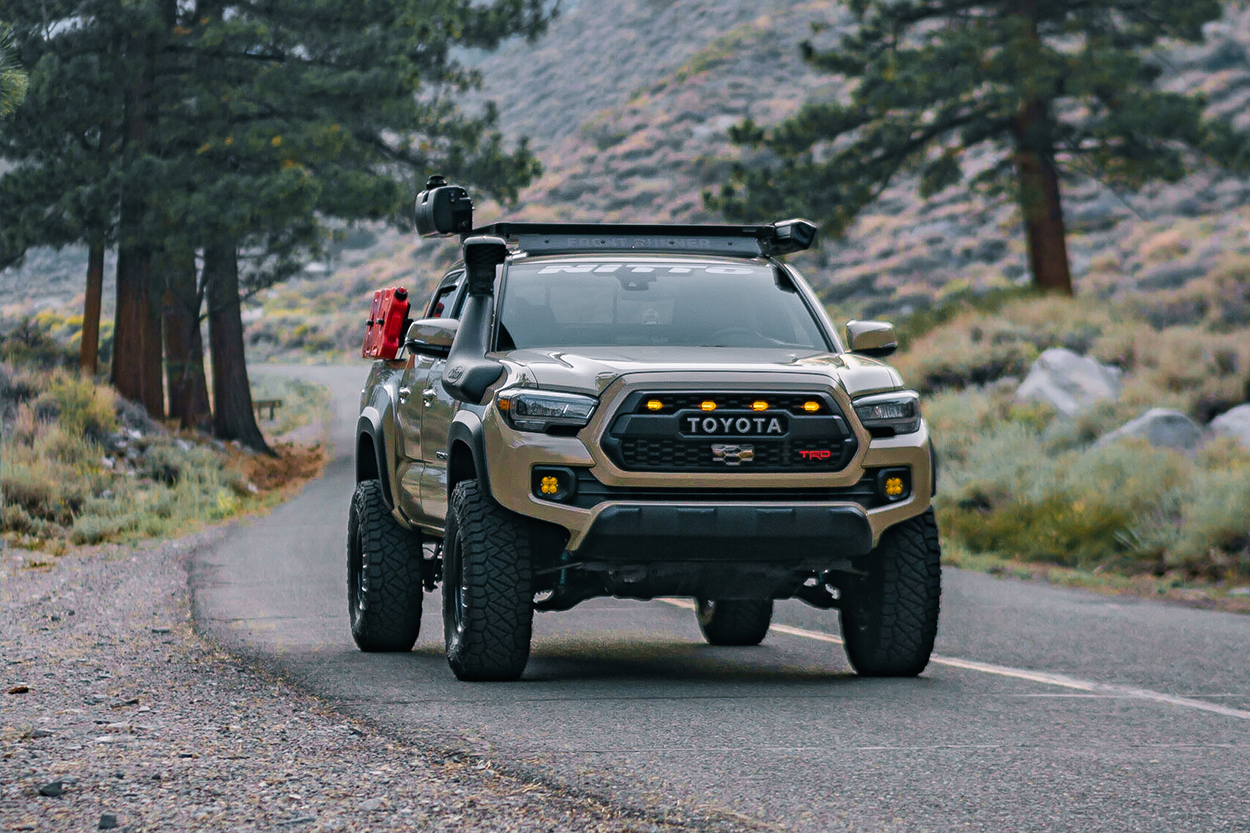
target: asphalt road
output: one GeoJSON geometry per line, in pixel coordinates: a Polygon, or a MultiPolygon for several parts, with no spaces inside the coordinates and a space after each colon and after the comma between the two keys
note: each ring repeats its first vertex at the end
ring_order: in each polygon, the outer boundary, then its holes
{"type": "Polygon", "coordinates": [[[282,369],[330,385],[335,393],[334,454],[325,476],[267,517],[234,530],[219,548],[199,555],[193,574],[198,621],[227,647],[275,667],[344,711],[365,717],[386,730],[414,732],[438,743],[480,752],[522,773],[660,813],[739,818],[744,829],[827,830],[1250,831],[1250,618],[1099,595],[946,570],[937,660],[915,680],[868,680],[854,677],[838,643],[838,616],[793,602],[779,604],[773,633],[757,648],[714,648],[703,644],[692,611],[675,602],[591,601],[565,613],[537,614],[532,659],[520,683],[470,684],[456,682],[443,658],[439,593],[426,593],[421,639],[410,655],[364,655],[351,642],[346,613],[345,528],[353,477],[351,433],[366,365],[355,366],[282,369]]]}

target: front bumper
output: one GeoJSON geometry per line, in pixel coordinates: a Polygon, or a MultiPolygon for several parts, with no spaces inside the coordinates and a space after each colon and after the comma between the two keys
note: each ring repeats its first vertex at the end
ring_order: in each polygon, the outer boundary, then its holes
{"type": "MultiPolygon", "coordinates": [[[[503,506],[519,514],[556,524],[570,532],[566,549],[580,559],[594,550],[632,559],[681,560],[703,560],[684,553],[702,553],[710,560],[768,561],[802,554],[804,560],[821,557],[831,561],[861,555],[877,545],[884,530],[926,510],[933,498],[929,432],[923,420],[918,432],[886,439],[872,438],[853,420],[860,448],[848,465],[837,473],[654,473],[621,470],[604,454],[599,441],[621,398],[644,384],[624,385],[618,382],[606,392],[593,420],[574,437],[518,432],[506,424],[492,405],[482,417],[492,494],[503,506]],[[598,481],[608,487],[645,488],[649,493],[645,501],[609,498],[587,508],[541,499],[532,494],[531,470],[536,466],[588,467],[598,481]],[[906,499],[875,508],[816,494],[826,489],[854,487],[868,468],[907,467],[911,473],[911,494],[906,499]],[[689,500],[691,489],[726,490],[751,490],[751,500],[718,500],[716,494],[689,500]],[[811,500],[798,496],[803,490],[811,490],[811,500]],[[666,488],[673,491],[673,499],[662,497],[666,488]]],[[[776,384],[776,377],[715,380],[722,388],[736,383],[747,389],[776,384]]],[[[844,414],[853,413],[845,393],[834,391],[844,414]]],[[[797,389],[811,389],[816,380],[797,379],[790,384],[797,389]]],[[[650,377],[644,385],[652,391],[664,382],[650,377]]]]}
{"type": "Polygon", "coordinates": [[[579,560],[635,564],[655,562],[802,562],[816,557],[833,559],[850,558],[866,554],[872,549],[872,531],[865,512],[856,507],[837,505],[766,506],[734,504],[612,504],[599,511],[576,552],[579,560]]]}

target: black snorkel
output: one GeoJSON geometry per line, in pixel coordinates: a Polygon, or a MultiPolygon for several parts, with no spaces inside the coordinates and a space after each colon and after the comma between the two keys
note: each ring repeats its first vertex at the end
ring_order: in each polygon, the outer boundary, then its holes
{"type": "Polygon", "coordinates": [[[508,251],[505,241],[499,237],[477,236],[465,239],[462,245],[468,288],[468,297],[462,312],[458,329],[444,368],[441,381],[444,389],[453,399],[470,404],[481,404],[488,388],[499,379],[504,370],[502,363],[485,357],[490,347],[491,327],[494,308],[494,285],[498,266],[504,262],[508,251]]]}
{"type": "Polygon", "coordinates": [[[487,389],[499,378],[504,369],[501,363],[484,357],[490,346],[491,327],[494,304],[494,285],[497,269],[506,259],[507,246],[503,238],[471,235],[473,226],[473,203],[463,187],[448,184],[442,176],[432,175],[415,200],[415,225],[421,237],[434,238],[460,234],[468,284],[468,298],[441,377],[443,388],[454,400],[480,405],[487,389]]]}

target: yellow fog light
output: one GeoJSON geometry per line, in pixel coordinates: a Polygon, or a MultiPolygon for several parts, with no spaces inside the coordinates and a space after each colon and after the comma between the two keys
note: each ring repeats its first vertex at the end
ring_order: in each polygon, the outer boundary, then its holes
{"type": "Polygon", "coordinates": [[[802,405],[802,409],[806,412],[810,413],[814,413],[819,411],[821,407],[820,403],[817,401],[807,401],[802,405]]]}
{"type": "Polygon", "coordinates": [[[768,402],[760,400],[761,401],[755,401],[751,403],[751,410],[758,412],[767,410],[769,406],[768,402]]]}
{"type": "Polygon", "coordinates": [[[563,467],[545,466],[533,468],[531,479],[531,488],[533,496],[546,501],[567,502],[573,499],[577,490],[577,476],[573,469],[563,467]]]}
{"type": "Polygon", "coordinates": [[[911,471],[903,466],[877,470],[875,477],[878,495],[886,501],[891,503],[907,499],[911,493],[911,471]]]}
{"type": "Polygon", "coordinates": [[[718,405],[713,401],[708,400],[700,403],[701,410],[706,411],[714,411],[718,405]]]}
{"type": "Polygon", "coordinates": [[[662,409],[663,405],[662,401],[655,399],[646,401],[646,408],[650,411],[657,411],[662,409]]]}

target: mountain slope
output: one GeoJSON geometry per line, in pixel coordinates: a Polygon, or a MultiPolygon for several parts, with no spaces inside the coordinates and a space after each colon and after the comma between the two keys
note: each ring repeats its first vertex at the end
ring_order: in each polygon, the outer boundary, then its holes
{"type": "MultiPolygon", "coordinates": [[[[729,144],[727,129],[747,115],[768,124],[793,112],[806,98],[839,94],[837,80],[811,72],[799,58],[798,43],[811,35],[811,23],[831,24],[821,38],[833,38],[850,19],[843,3],[728,0],[586,0],[565,4],[564,13],[537,43],[509,42],[497,52],[465,56],[484,77],[484,89],[467,103],[496,100],[506,136],[528,135],[547,170],[506,216],[529,220],[638,221],[715,221],[702,207],[702,191],[718,187],[739,150],[729,144]]],[[[1250,325],[1250,182],[1206,171],[1181,182],[1132,195],[1118,194],[1088,178],[1074,177],[1064,185],[1071,257],[1078,293],[1130,298],[1155,309],[1161,325],[1214,316],[1236,328],[1250,325]]],[[[820,250],[794,259],[840,316],[908,314],[961,289],[979,290],[1028,283],[1023,238],[1016,207],[950,189],[922,203],[911,181],[901,180],[865,211],[843,240],[825,240],[820,250]]],[[[331,295],[340,308],[364,310],[370,287],[399,281],[421,292],[456,255],[455,242],[423,241],[380,230],[369,249],[345,249],[335,261],[264,297],[254,328],[259,356],[280,348],[295,322],[271,318],[298,315],[300,326],[318,331],[297,350],[319,352],[332,342],[350,348],[348,316],[332,325],[299,299],[331,295]]],[[[1230,1],[1225,19],[1209,27],[1207,44],[1167,50],[1169,87],[1206,93],[1212,112],[1250,131],[1250,4],[1230,1]]],[[[85,256],[71,251],[58,256],[40,254],[25,268],[0,274],[0,302],[8,315],[37,295],[45,307],[80,291],[85,256]]],[[[481,205],[479,224],[504,216],[499,205],[481,205]]]]}

